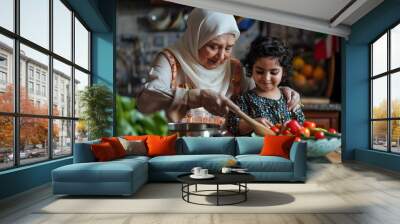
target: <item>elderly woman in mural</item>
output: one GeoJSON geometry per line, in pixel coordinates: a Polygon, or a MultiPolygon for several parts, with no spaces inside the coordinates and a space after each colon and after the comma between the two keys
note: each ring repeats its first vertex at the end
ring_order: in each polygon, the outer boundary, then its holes
{"type": "MultiPolygon", "coordinates": [[[[224,124],[224,116],[229,111],[225,103],[224,96],[229,97],[254,88],[254,82],[243,74],[243,70],[239,61],[231,57],[233,47],[240,34],[234,16],[200,9],[194,9],[190,14],[187,24],[187,29],[181,39],[175,44],[165,49],[156,57],[149,75],[150,80],[138,96],[138,109],[144,113],[150,113],[160,110],[165,110],[169,120],[173,122],[224,124]]],[[[299,94],[288,87],[282,87],[283,92],[288,101],[289,109],[294,108],[300,101],[299,94]]]]}

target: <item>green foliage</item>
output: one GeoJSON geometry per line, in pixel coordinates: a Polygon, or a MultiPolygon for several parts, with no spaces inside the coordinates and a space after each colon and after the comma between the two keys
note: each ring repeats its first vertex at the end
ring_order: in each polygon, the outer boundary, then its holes
{"type": "Polygon", "coordinates": [[[139,112],[136,108],[136,104],[135,99],[127,97],[117,95],[116,101],[117,119],[117,136],[126,135],[142,135],[146,134],[165,135],[167,134],[167,121],[164,112],[157,112],[149,115],[145,115],[139,112]]]}
{"type": "Polygon", "coordinates": [[[89,139],[95,139],[106,136],[110,135],[108,131],[112,126],[112,117],[113,97],[112,92],[104,85],[100,84],[96,84],[89,87],[87,87],[79,94],[80,98],[80,103],[79,105],[82,109],[82,113],[81,117],[86,123],[88,130],[89,135],[89,139]]]}

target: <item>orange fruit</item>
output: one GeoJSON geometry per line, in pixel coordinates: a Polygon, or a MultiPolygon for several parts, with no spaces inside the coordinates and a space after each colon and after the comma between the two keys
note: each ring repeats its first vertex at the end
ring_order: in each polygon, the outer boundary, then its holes
{"type": "Polygon", "coordinates": [[[295,86],[299,87],[303,87],[306,83],[307,80],[306,79],[304,75],[302,74],[297,73],[295,74],[294,74],[292,79],[294,84],[295,84],[295,86]]]}
{"type": "Polygon", "coordinates": [[[292,65],[295,70],[301,70],[303,67],[305,63],[303,59],[304,58],[299,57],[301,56],[298,56],[294,57],[292,61],[292,65]]]}
{"type": "Polygon", "coordinates": [[[314,69],[313,73],[313,77],[317,80],[320,81],[324,79],[325,77],[325,73],[324,69],[320,66],[318,66],[314,69]]]}
{"type": "Polygon", "coordinates": [[[302,75],[303,73],[307,78],[312,77],[313,73],[312,74],[313,70],[313,66],[309,64],[305,64],[303,67],[302,71],[302,75]]]}

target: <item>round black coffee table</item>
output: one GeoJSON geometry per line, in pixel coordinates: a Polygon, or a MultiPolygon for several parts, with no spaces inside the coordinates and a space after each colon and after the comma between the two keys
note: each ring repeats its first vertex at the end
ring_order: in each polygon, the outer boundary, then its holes
{"type": "Polygon", "coordinates": [[[215,177],[211,179],[194,179],[190,177],[191,173],[179,175],[177,178],[182,184],[182,189],[181,187],[182,195],[182,199],[187,202],[190,203],[202,205],[217,205],[217,206],[238,204],[247,200],[247,193],[249,190],[246,184],[255,180],[255,178],[253,175],[246,173],[231,173],[225,174],[219,173],[213,174],[215,177]],[[207,204],[197,203],[190,200],[190,196],[216,197],[216,204],[207,204]],[[234,196],[241,196],[239,200],[229,203],[220,203],[221,197],[231,197],[234,196]],[[196,185],[216,185],[216,190],[198,190],[196,185]],[[234,185],[238,186],[238,190],[228,190],[220,189],[220,185],[234,185]],[[195,185],[195,191],[190,191],[190,186],[195,185]],[[206,194],[204,193],[215,192],[215,194],[206,194]]]}

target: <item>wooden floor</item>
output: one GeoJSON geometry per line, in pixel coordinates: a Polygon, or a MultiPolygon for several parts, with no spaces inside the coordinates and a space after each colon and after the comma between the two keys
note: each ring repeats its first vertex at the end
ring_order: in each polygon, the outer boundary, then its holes
{"type": "Polygon", "coordinates": [[[363,208],[361,213],[353,214],[233,214],[119,214],[39,214],[33,213],[37,208],[54,200],[49,185],[40,187],[31,191],[0,202],[0,223],[25,223],[29,224],[76,223],[92,224],[96,223],[113,224],[168,224],[218,224],[222,223],[235,224],[241,223],[245,224],[262,223],[302,223],[306,224],[321,223],[359,223],[400,224],[400,175],[398,174],[356,163],[340,163],[337,155],[330,155],[327,160],[313,160],[309,162],[308,182],[316,183],[335,193],[346,201],[350,202],[354,201],[363,202],[367,205],[363,208]]]}

